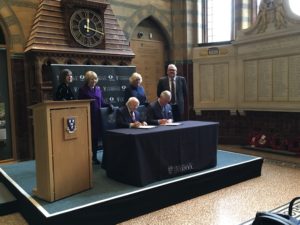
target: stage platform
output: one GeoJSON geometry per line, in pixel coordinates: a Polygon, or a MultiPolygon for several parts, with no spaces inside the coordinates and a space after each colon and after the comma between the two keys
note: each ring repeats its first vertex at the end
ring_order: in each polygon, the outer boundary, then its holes
{"type": "Polygon", "coordinates": [[[30,224],[56,225],[103,224],[115,224],[146,213],[192,198],[253,178],[261,175],[261,170],[263,159],[258,157],[218,150],[217,155],[217,166],[206,170],[153,183],[142,188],[128,185],[115,181],[106,177],[104,170],[98,165],[93,167],[93,188],[66,198],[50,203],[34,197],[32,191],[35,186],[35,161],[29,161],[8,165],[1,166],[0,171],[0,180],[15,197],[17,202],[15,210],[21,213],[30,224]]]}

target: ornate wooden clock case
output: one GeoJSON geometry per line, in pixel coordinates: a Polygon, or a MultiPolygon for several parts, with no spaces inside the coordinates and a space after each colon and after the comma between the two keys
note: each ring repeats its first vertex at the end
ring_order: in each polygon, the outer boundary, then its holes
{"type": "Polygon", "coordinates": [[[66,25],[66,29],[69,36],[70,45],[76,47],[81,47],[94,48],[105,49],[105,40],[104,17],[104,12],[106,8],[107,4],[96,4],[88,3],[85,1],[73,1],[63,0],[62,3],[65,13],[66,25]]]}

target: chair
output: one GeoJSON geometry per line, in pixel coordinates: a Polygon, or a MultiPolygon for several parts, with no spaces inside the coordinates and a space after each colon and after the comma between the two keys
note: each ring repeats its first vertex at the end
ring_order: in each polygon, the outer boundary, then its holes
{"type": "MultiPolygon", "coordinates": [[[[117,128],[116,121],[116,112],[118,108],[119,107],[113,107],[113,111],[111,112],[109,107],[102,107],[104,108],[100,108],[101,127],[101,137],[105,136],[104,135],[106,130],[115,129],[117,128]]],[[[102,137],[100,140],[99,146],[101,150],[103,145],[102,142],[102,137]]]]}
{"type": "Polygon", "coordinates": [[[140,105],[137,109],[137,110],[140,114],[140,120],[143,121],[147,121],[147,116],[146,115],[147,111],[147,107],[144,105],[140,105]]]}
{"type": "Polygon", "coordinates": [[[256,216],[252,224],[253,225],[298,225],[300,224],[300,220],[297,220],[299,219],[293,217],[293,207],[296,202],[300,200],[300,197],[296,197],[289,203],[288,215],[284,214],[275,213],[269,212],[257,212],[256,216]]]}
{"type": "Polygon", "coordinates": [[[292,199],[289,205],[288,215],[291,216],[293,216],[293,208],[294,204],[298,202],[299,200],[300,202],[300,197],[294,197],[296,198],[292,199]]]}
{"type": "Polygon", "coordinates": [[[118,108],[119,107],[113,107],[113,111],[111,113],[109,107],[104,107],[100,109],[101,115],[101,119],[102,131],[103,135],[106,130],[115,129],[117,128],[116,119],[116,112],[118,108]]]}
{"type": "MultiPolygon", "coordinates": [[[[110,107],[102,107],[104,108],[100,108],[101,120],[101,135],[103,138],[106,131],[106,130],[115,129],[117,128],[116,117],[116,113],[118,109],[118,107],[113,107],[112,113],[109,108],[110,107]]],[[[106,168],[105,163],[105,155],[103,147],[103,140],[101,140],[102,152],[102,168],[104,169],[106,168]]]]}
{"type": "Polygon", "coordinates": [[[273,213],[265,212],[258,212],[254,221],[252,224],[253,225],[297,225],[297,224],[294,220],[293,222],[293,218],[287,215],[281,215],[273,213]]]}

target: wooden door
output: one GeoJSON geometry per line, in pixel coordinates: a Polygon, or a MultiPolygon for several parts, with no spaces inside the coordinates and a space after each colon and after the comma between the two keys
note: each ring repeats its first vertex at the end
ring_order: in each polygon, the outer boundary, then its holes
{"type": "Polygon", "coordinates": [[[165,74],[164,64],[165,54],[164,46],[164,42],[161,41],[147,40],[131,39],[131,47],[136,56],[131,63],[136,66],[136,71],[142,75],[143,80],[142,84],[146,92],[147,97],[149,102],[153,101],[157,99],[156,91],[157,89],[157,85],[159,78],[165,74]]]}
{"type": "Polygon", "coordinates": [[[51,110],[51,122],[53,154],[53,169],[54,191],[54,198],[58,199],[90,188],[90,156],[89,142],[89,137],[87,108],[77,107],[79,108],[68,108],[51,110]],[[66,132],[67,127],[66,120],[71,118],[75,118],[76,131],[73,133],[66,132]]]}

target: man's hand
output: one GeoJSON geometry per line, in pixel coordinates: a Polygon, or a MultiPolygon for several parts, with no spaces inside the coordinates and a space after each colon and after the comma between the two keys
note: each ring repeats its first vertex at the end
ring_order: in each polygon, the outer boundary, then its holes
{"type": "Polygon", "coordinates": [[[137,128],[141,126],[142,124],[139,122],[137,121],[133,123],[130,123],[130,127],[133,128],[137,128]]]}
{"type": "Polygon", "coordinates": [[[160,125],[163,125],[167,123],[169,121],[166,119],[159,119],[158,121],[160,125]]]}

